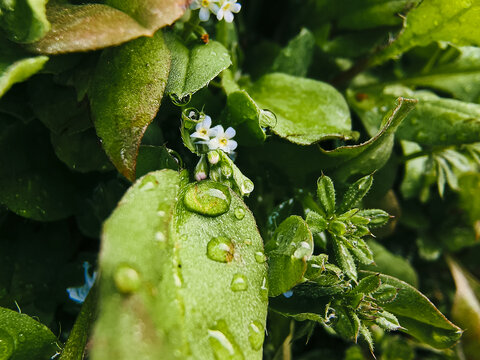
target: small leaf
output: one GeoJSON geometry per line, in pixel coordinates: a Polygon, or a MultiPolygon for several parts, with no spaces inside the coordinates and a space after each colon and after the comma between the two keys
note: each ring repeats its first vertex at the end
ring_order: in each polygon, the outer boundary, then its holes
{"type": "Polygon", "coordinates": [[[261,108],[271,110],[277,116],[277,125],[272,128],[273,132],[291,142],[302,145],[309,145],[327,139],[351,139],[356,137],[351,128],[351,121],[348,107],[342,95],[330,85],[319,81],[278,73],[266,74],[246,90],[261,108]]]}
{"type": "Polygon", "coordinates": [[[363,239],[357,238],[359,239],[355,239],[356,243],[352,248],[351,246],[350,251],[359,262],[364,265],[369,265],[373,263],[374,261],[373,253],[372,252],[366,243],[363,239]]]}
{"type": "Polygon", "coordinates": [[[384,225],[389,221],[391,217],[390,216],[386,211],[379,209],[366,209],[362,210],[358,210],[357,215],[363,217],[367,219],[369,219],[368,226],[373,228],[376,227],[380,227],[384,225]]]}
{"type": "Polygon", "coordinates": [[[269,266],[268,270],[269,282],[269,296],[273,297],[281,294],[289,290],[294,286],[302,281],[304,275],[307,267],[306,260],[313,254],[313,238],[308,226],[302,218],[298,216],[290,216],[278,226],[271,240],[266,243],[265,248],[269,266]]]}
{"type": "Polygon", "coordinates": [[[34,74],[41,70],[46,62],[48,61],[48,57],[44,56],[32,56],[17,48],[0,37],[0,98],[10,89],[13,84],[24,81],[34,74]]]}
{"type": "Polygon", "coordinates": [[[386,284],[382,284],[373,295],[377,303],[381,304],[388,303],[392,301],[396,298],[398,291],[396,288],[390,285],[386,284]]]}
{"type": "Polygon", "coordinates": [[[341,240],[337,237],[335,237],[332,242],[332,247],[334,251],[336,261],[338,265],[345,273],[349,278],[355,281],[357,280],[357,270],[354,259],[347,246],[345,245],[343,240],[341,240]]]}
{"type": "MultiPolygon", "coordinates": [[[[390,276],[381,274],[381,278],[382,284],[390,285],[398,289],[398,293],[395,299],[388,303],[381,305],[385,310],[395,315],[398,319],[403,331],[415,337],[421,341],[435,348],[441,349],[450,347],[456,343],[462,334],[462,330],[447,319],[426,297],[413,287],[402,281],[390,276]]],[[[372,273],[361,271],[366,275],[372,273]]]]}
{"type": "Polygon", "coordinates": [[[370,189],[373,183],[373,175],[368,175],[356,181],[356,182],[349,186],[344,196],[342,201],[339,206],[338,211],[340,213],[344,213],[344,212],[353,208],[361,201],[370,189]]]}
{"type": "Polygon", "coordinates": [[[158,111],[165,87],[170,66],[170,53],[164,42],[162,32],[157,32],[153,38],[141,38],[118,47],[105,50],[101,56],[94,75],[89,93],[91,108],[97,133],[107,154],[119,172],[132,182],[135,178],[136,159],[141,140],[146,129],[158,111]]]}
{"type": "Polygon", "coordinates": [[[44,325],[38,322],[26,315],[4,308],[0,308],[0,327],[1,351],[2,359],[28,360],[33,358],[46,360],[57,354],[60,349],[56,336],[44,325]]]}
{"type": "Polygon", "coordinates": [[[45,6],[48,0],[40,0],[34,1],[21,0],[14,2],[3,1],[0,5],[0,26],[10,40],[20,43],[27,43],[35,41],[41,38],[50,29],[50,25],[46,17],[45,6]]]}
{"type": "Polygon", "coordinates": [[[349,294],[370,294],[376,291],[377,291],[380,286],[381,282],[380,278],[380,274],[376,274],[374,275],[370,275],[360,280],[358,284],[354,287],[349,294]]]}
{"type": "Polygon", "coordinates": [[[328,224],[324,217],[313,211],[309,211],[306,217],[306,221],[313,235],[314,234],[319,234],[326,230],[328,226],[328,224]]]}
{"type": "Polygon", "coordinates": [[[377,314],[378,317],[375,319],[375,323],[385,330],[389,331],[393,331],[397,330],[401,327],[399,323],[397,318],[392,314],[386,311],[382,311],[377,314]]]}
{"type": "Polygon", "coordinates": [[[331,216],[335,213],[335,191],[334,187],[333,182],[328,176],[322,175],[317,181],[317,196],[319,200],[319,204],[324,213],[327,218],[331,216]]]}
{"type": "Polygon", "coordinates": [[[313,57],[313,52],[315,44],[315,37],[308,29],[302,28],[299,34],[289,42],[285,48],[283,48],[277,56],[273,64],[272,69],[273,72],[280,72],[295,76],[299,76],[303,77],[306,76],[313,57]]]}
{"type": "Polygon", "coordinates": [[[47,6],[47,17],[51,24],[51,29],[43,38],[29,46],[30,50],[41,53],[52,54],[80,51],[94,50],[121,44],[142,36],[152,36],[160,28],[171,23],[183,15],[188,2],[184,0],[134,0],[127,2],[111,0],[103,4],[88,4],[80,5],[60,4],[53,2],[47,6]]]}
{"type": "Polygon", "coordinates": [[[210,41],[206,44],[195,45],[191,48],[187,48],[180,39],[171,33],[165,33],[165,39],[172,56],[171,68],[165,93],[174,95],[179,99],[189,96],[204,87],[220,73],[231,65],[231,60],[227,49],[221,43],[214,41],[210,41]]]}

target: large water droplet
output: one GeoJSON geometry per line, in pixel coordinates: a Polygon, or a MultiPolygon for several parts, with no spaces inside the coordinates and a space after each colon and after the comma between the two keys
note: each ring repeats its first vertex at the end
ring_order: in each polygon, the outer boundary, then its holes
{"type": "Polygon", "coordinates": [[[259,123],[262,128],[265,127],[269,127],[274,128],[277,124],[277,118],[275,114],[271,111],[267,109],[261,110],[259,118],[259,123]]]}
{"type": "Polygon", "coordinates": [[[152,175],[146,175],[142,180],[139,186],[139,189],[143,191],[146,191],[154,189],[158,183],[157,179],[152,175]]]}
{"type": "Polygon", "coordinates": [[[207,245],[207,256],[211,259],[215,261],[222,262],[229,262],[233,259],[234,253],[234,246],[231,240],[225,237],[218,237],[210,240],[207,245]]]}
{"type": "Polygon", "coordinates": [[[243,360],[244,356],[240,349],[240,348],[229,331],[226,322],[223,320],[219,320],[215,326],[208,330],[209,341],[212,349],[214,353],[216,359],[221,360],[243,360]]]}
{"type": "Polygon", "coordinates": [[[10,359],[10,358],[13,354],[15,348],[15,344],[13,339],[11,335],[7,332],[4,330],[0,329],[0,359],[10,359]]]}
{"type": "Polygon", "coordinates": [[[239,220],[243,219],[245,215],[245,210],[241,207],[239,207],[235,209],[234,213],[235,217],[239,220]]]}
{"type": "Polygon", "coordinates": [[[256,252],[254,256],[255,256],[255,259],[257,263],[265,263],[266,259],[266,257],[263,252],[259,251],[260,252],[256,252]]]}
{"type": "Polygon", "coordinates": [[[309,243],[307,242],[301,241],[303,242],[300,242],[293,255],[296,259],[301,259],[305,257],[307,257],[312,254],[312,249],[309,243]]]}
{"type": "Polygon", "coordinates": [[[159,242],[165,242],[166,238],[163,232],[159,231],[155,233],[155,240],[159,242]]]}
{"type": "Polygon", "coordinates": [[[264,328],[261,322],[259,321],[254,321],[250,323],[249,328],[249,340],[250,344],[254,350],[258,350],[262,347],[264,340],[264,328]]]}
{"type": "Polygon", "coordinates": [[[230,206],[231,196],[228,187],[212,181],[203,181],[201,182],[192,184],[187,190],[184,197],[184,204],[188,210],[207,216],[217,216],[227,212],[230,206]]]}
{"type": "Polygon", "coordinates": [[[246,277],[244,275],[240,274],[235,274],[233,277],[231,284],[231,287],[232,291],[243,291],[247,290],[248,286],[246,277]]]}
{"type": "Polygon", "coordinates": [[[263,300],[268,300],[268,294],[267,279],[265,276],[262,281],[262,284],[260,288],[260,293],[263,300]]]}
{"type": "Polygon", "coordinates": [[[254,188],[254,186],[253,182],[248,179],[247,179],[243,181],[240,186],[241,188],[241,192],[244,194],[248,194],[252,192],[254,188]]]}
{"type": "Polygon", "coordinates": [[[140,276],[138,272],[130,266],[126,265],[120,265],[117,269],[114,274],[114,281],[115,285],[120,292],[125,294],[129,294],[134,292],[138,290],[141,284],[140,276]]]}

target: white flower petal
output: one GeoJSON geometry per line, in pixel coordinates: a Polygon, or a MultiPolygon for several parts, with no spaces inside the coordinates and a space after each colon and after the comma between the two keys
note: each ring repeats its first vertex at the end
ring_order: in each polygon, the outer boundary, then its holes
{"type": "Polygon", "coordinates": [[[211,136],[214,136],[218,138],[219,138],[223,137],[225,133],[222,125],[218,125],[210,129],[212,135],[208,134],[211,136]]]}
{"type": "Polygon", "coordinates": [[[208,135],[207,135],[199,132],[195,132],[191,134],[190,137],[193,138],[201,139],[209,141],[208,140],[210,139],[208,135]]]}
{"type": "Polygon", "coordinates": [[[231,12],[236,13],[238,13],[241,9],[241,4],[237,3],[236,3],[232,5],[231,8],[231,12]]]}
{"type": "Polygon", "coordinates": [[[206,115],[205,116],[205,117],[202,123],[204,127],[204,128],[209,129],[211,126],[212,121],[210,116],[206,115]]]}
{"type": "Polygon", "coordinates": [[[220,8],[217,4],[213,3],[212,2],[209,6],[210,11],[214,14],[217,15],[217,14],[220,9],[220,8]]]}
{"type": "Polygon", "coordinates": [[[200,20],[203,21],[208,21],[210,17],[210,10],[207,8],[203,7],[200,9],[199,16],[200,20]]]}
{"type": "Polygon", "coordinates": [[[238,145],[236,141],[234,140],[229,140],[228,142],[228,146],[230,151],[234,151],[237,147],[238,145]]]}
{"type": "Polygon", "coordinates": [[[220,8],[217,13],[217,20],[219,20],[219,21],[223,19],[224,13],[224,12],[223,8],[220,8]]]}
{"type": "Polygon", "coordinates": [[[229,23],[233,22],[234,17],[231,11],[230,12],[229,10],[224,12],[224,18],[227,23],[229,23]]]}
{"type": "Polygon", "coordinates": [[[201,7],[200,2],[201,1],[196,0],[194,1],[190,4],[190,9],[195,10],[200,8],[201,7]]]}
{"type": "Polygon", "coordinates": [[[228,127],[230,128],[227,128],[225,132],[225,136],[229,139],[233,138],[236,134],[236,132],[232,127],[228,127]]]}
{"type": "Polygon", "coordinates": [[[209,149],[212,150],[218,149],[220,146],[220,145],[219,141],[217,137],[216,137],[212,139],[208,142],[209,149]]]}

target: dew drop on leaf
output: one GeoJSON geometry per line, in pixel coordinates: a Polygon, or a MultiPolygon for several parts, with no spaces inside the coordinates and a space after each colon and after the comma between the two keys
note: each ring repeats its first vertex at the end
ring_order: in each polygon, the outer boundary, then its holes
{"type": "Polygon", "coordinates": [[[249,328],[249,341],[251,346],[254,350],[258,350],[262,347],[264,339],[264,328],[261,322],[257,321],[254,321],[250,323],[249,328]]]}
{"type": "Polygon", "coordinates": [[[227,212],[230,206],[231,196],[228,187],[212,181],[204,181],[192,184],[187,190],[184,197],[184,203],[186,208],[191,211],[207,216],[217,216],[227,212]]]}
{"type": "Polygon", "coordinates": [[[120,265],[117,269],[114,274],[114,281],[115,285],[120,292],[125,294],[129,294],[134,292],[138,290],[140,286],[141,282],[139,273],[131,267],[127,265],[120,265]]]}
{"type": "Polygon", "coordinates": [[[229,262],[233,259],[234,253],[234,246],[230,239],[223,237],[217,237],[210,240],[207,245],[207,256],[212,260],[220,262],[225,262],[223,263],[229,262]]]}
{"type": "Polygon", "coordinates": [[[243,208],[239,207],[235,209],[234,213],[235,217],[239,220],[243,219],[245,215],[245,212],[243,208]]]}
{"type": "Polygon", "coordinates": [[[244,275],[240,274],[235,274],[233,277],[231,284],[231,290],[236,292],[239,291],[243,291],[247,290],[248,286],[246,277],[244,275]]]}
{"type": "Polygon", "coordinates": [[[243,360],[244,356],[239,347],[236,343],[233,337],[230,333],[227,326],[226,322],[223,320],[219,320],[216,325],[212,328],[208,330],[208,334],[210,345],[214,353],[216,359],[235,360],[243,360]]]}
{"type": "Polygon", "coordinates": [[[256,262],[262,264],[260,263],[265,263],[266,259],[266,258],[263,252],[259,251],[260,252],[256,252],[254,256],[255,256],[255,258],[256,262]]]}

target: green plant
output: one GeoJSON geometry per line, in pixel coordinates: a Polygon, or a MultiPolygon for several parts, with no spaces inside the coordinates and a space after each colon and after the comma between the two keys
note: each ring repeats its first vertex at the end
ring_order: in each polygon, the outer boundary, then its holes
{"type": "Polygon", "coordinates": [[[277,1],[189,0],[0,0],[0,359],[305,359],[321,358],[332,359],[479,359],[480,325],[478,242],[480,235],[480,34],[476,25],[480,4],[479,0],[281,0],[277,1]]]}

